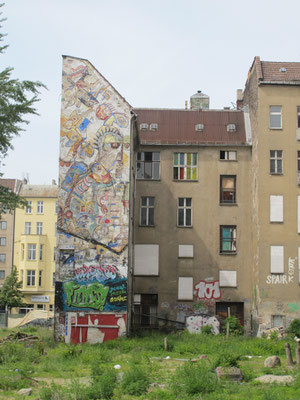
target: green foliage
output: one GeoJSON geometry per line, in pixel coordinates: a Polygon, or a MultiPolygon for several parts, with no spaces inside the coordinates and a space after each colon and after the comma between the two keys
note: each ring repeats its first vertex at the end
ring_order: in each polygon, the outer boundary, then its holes
{"type": "Polygon", "coordinates": [[[13,266],[11,274],[6,278],[0,293],[0,303],[1,307],[10,309],[13,307],[17,307],[22,306],[23,302],[22,301],[23,297],[24,297],[20,290],[22,283],[18,279],[18,274],[17,270],[15,266],[13,266]]]}
{"type": "Polygon", "coordinates": [[[232,354],[231,352],[222,350],[224,351],[220,353],[216,359],[214,363],[215,368],[219,366],[226,367],[239,367],[239,361],[241,360],[242,356],[239,354],[232,354]]]}
{"type": "Polygon", "coordinates": [[[186,394],[190,395],[203,394],[207,393],[212,392],[218,389],[218,383],[217,378],[215,373],[210,371],[210,370],[204,362],[195,363],[187,362],[185,364],[177,369],[172,380],[171,386],[173,393],[176,393],[180,398],[186,394]]]}
{"type": "MultiPolygon", "coordinates": [[[[36,82],[24,80],[14,79],[12,77],[13,68],[8,67],[0,71],[0,154],[0,162],[7,154],[8,150],[13,148],[12,143],[12,139],[20,134],[24,130],[23,126],[30,123],[26,117],[31,114],[38,115],[36,105],[39,100],[39,88],[46,88],[41,82],[37,81],[36,82]]],[[[11,212],[17,207],[23,207],[28,203],[23,199],[6,187],[0,186],[0,214],[7,211],[11,212]]],[[[8,46],[0,46],[0,54],[4,53],[8,46]]],[[[0,33],[0,41],[3,41],[5,34],[0,33]]],[[[0,8],[4,5],[0,3],[0,8]]],[[[1,23],[6,19],[1,19],[1,23]]]]}
{"type": "Polygon", "coordinates": [[[269,338],[271,339],[269,340],[277,341],[278,339],[278,332],[276,331],[272,331],[270,334],[269,338]]]}
{"type": "Polygon", "coordinates": [[[113,393],[116,386],[117,380],[117,372],[113,367],[102,364],[102,366],[99,370],[99,376],[93,376],[93,384],[89,387],[88,391],[89,395],[88,399],[110,399],[113,397],[113,393]]]}
{"type": "Polygon", "coordinates": [[[203,326],[201,330],[201,333],[207,335],[214,335],[213,328],[209,325],[205,325],[207,326],[203,326]]]}
{"type": "Polygon", "coordinates": [[[225,333],[226,333],[226,328],[228,322],[229,324],[229,333],[232,335],[242,335],[244,334],[244,330],[243,326],[241,326],[240,322],[237,317],[233,316],[232,316],[225,318],[225,323],[222,328],[222,332],[225,333]]]}
{"type": "Polygon", "coordinates": [[[136,364],[131,364],[128,370],[124,372],[121,385],[122,391],[126,394],[138,396],[144,394],[147,390],[149,386],[150,382],[149,377],[149,372],[144,366],[136,364]]]}
{"type": "Polygon", "coordinates": [[[297,337],[298,338],[300,338],[300,319],[294,319],[290,324],[287,330],[287,333],[297,337]]]}

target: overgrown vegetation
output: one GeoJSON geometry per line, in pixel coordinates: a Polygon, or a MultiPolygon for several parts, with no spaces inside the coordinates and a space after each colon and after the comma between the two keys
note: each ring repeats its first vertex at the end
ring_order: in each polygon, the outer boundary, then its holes
{"type": "MultiPolygon", "coordinates": [[[[123,338],[97,345],[84,344],[75,346],[62,343],[54,344],[51,330],[28,327],[21,331],[39,336],[40,341],[34,343],[18,342],[19,335],[10,335],[10,342],[3,342],[0,346],[0,399],[14,398],[18,399],[17,390],[26,387],[33,387],[33,398],[44,400],[132,400],[136,399],[163,400],[184,400],[188,399],[217,400],[239,400],[244,398],[257,400],[283,398],[287,400],[300,398],[300,376],[297,369],[288,370],[285,358],[285,340],[274,341],[261,338],[248,338],[244,336],[231,336],[228,340],[225,335],[195,334],[184,332],[168,335],[168,351],[164,350],[164,335],[158,334],[146,335],[142,337],[123,338]],[[241,384],[218,382],[215,371],[216,366],[237,366],[241,369],[244,379],[241,384]],[[259,384],[253,379],[268,373],[283,375],[289,374],[295,376],[295,383],[289,386],[271,386],[259,384]],[[264,368],[264,359],[271,355],[280,355],[282,365],[274,370],[264,368]],[[208,357],[200,360],[200,355],[208,357]]],[[[0,330],[0,339],[13,332],[5,330],[0,330]]],[[[294,355],[296,345],[290,336],[289,342],[294,355]]]]}

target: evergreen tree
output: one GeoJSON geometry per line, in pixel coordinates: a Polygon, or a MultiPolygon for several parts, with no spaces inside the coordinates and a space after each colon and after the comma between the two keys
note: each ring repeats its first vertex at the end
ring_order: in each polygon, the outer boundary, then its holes
{"type": "Polygon", "coordinates": [[[0,293],[0,306],[7,311],[9,308],[10,312],[12,307],[19,307],[23,305],[22,298],[23,300],[23,295],[19,289],[21,288],[22,284],[18,279],[18,274],[17,270],[15,266],[13,266],[11,274],[7,277],[4,283],[0,293]]]}
{"type": "MultiPolygon", "coordinates": [[[[12,139],[20,134],[24,130],[23,125],[29,123],[25,116],[31,114],[38,115],[35,105],[39,100],[39,89],[44,86],[41,82],[23,81],[11,78],[13,68],[8,67],[0,72],[0,163],[7,154],[8,150],[13,148],[12,143],[12,139]]],[[[7,211],[11,212],[18,207],[25,207],[26,201],[11,191],[7,188],[0,185],[0,217],[2,212],[7,211]]],[[[4,53],[8,46],[0,44],[0,57],[4,53]]],[[[0,42],[2,42],[6,34],[0,33],[0,42]]],[[[1,24],[6,19],[0,19],[1,24]]],[[[0,8],[4,5],[0,3],[0,8]]]]}

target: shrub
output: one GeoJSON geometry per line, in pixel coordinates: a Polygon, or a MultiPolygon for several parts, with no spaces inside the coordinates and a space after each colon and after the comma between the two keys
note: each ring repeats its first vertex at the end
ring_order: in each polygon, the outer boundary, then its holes
{"type": "Polygon", "coordinates": [[[289,326],[287,330],[287,333],[297,337],[300,338],[300,319],[294,319],[289,326]]]}
{"type": "Polygon", "coordinates": [[[226,328],[228,322],[229,324],[229,333],[233,335],[242,335],[244,334],[244,330],[243,325],[242,327],[238,318],[234,316],[230,316],[225,319],[225,323],[222,328],[222,332],[225,333],[226,333],[226,328]]]}
{"type": "Polygon", "coordinates": [[[218,389],[218,383],[217,378],[215,373],[210,371],[204,362],[196,363],[186,362],[183,366],[177,368],[176,372],[173,378],[171,386],[173,393],[176,393],[181,398],[185,396],[185,394],[192,395],[209,393],[214,391],[218,389]]]}
{"type": "Polygon", "coordinates": [[[211,325],[205,325],[207,326],[203,326],[201,329],[201,333],[207,335],[214,335],[214,333],[211,325]]]}
{"type": "Polygon", "coordinates": [[[236,355],[229,352],[222,352],[222,354],[221,352],[215,361],[214,365],[214,369],[215,368],[219,366],[228,367],[239,367],[239,361],[241,360],[242,356],[239,354],[236,355]]]}
{"type": "Polygon", "coordinates": [[[144,394],[147,390],[149,386],[150,382],[149,378],[149,374],[146,368],[141,365],[131,364],[128,370],[124,372],[121,387],[124,394],[134,395],[138,396],[144,394]]]}

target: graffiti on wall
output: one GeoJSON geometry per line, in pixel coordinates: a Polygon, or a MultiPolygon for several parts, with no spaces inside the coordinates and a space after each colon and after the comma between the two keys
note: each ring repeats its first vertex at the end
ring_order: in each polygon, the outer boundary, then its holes
{"type": "Polygon", "coordinates": [[[281,284],[285,285],[286,284],[293,283],[294,281],[295,268],[295,264],[296,258],[289,257],[288,260],[288,273],[286,274],[272,274],[267,276],[266,281],[267,284],[281,284]]]}
{"type": "Polygon", "coordinates": [[[195,290],[194,292],[196,297],[200,299],[205,299],[209,300],[213,299],[216,300],[221,298],[221,293],[220,288],[219,281],[208,281],[200,280],[195,286],[195,290]]]}
{"type": "MultiPolygon", "coordinates": [[[[57,225],[59,234],[56,278],[59,282],[56,286],[56,308],[61,317],[71,312],[105,313],[119,313],[127,310],[128,231],[129,223],[129,184],[131,107],[121,96],[88,61],[67,56],[63,58],[61,122],[59,171],[60,189],[58,201],[59,208],[57,225]]],[[[60,318],[56,318],[58,326],[60,318]]]]}
{"type": "Polygon", "coordinates": [[[215,335],[220,333],[220,323],[216,317],[203,314],[204,315],[196,315],[190,316],[186,318],[186,326],[187,330],[191,333],[201,333],[202,328],[205,326],[211,326],[212,330],[215,335]]]}

